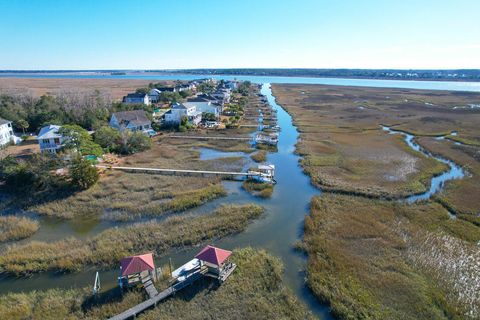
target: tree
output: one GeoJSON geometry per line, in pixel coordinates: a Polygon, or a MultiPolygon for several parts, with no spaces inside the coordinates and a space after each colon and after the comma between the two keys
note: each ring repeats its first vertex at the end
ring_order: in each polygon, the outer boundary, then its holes
{"type": "Polygon", "coordinates": [[[29,124],[28,121],[24,120],[25,119],[21,119],[16,122],[16,125],[22,129],[24,136],[26,131],[25,130],[29,128],[29,124]]]}
{"type": "Polygon", "coordinates": [[[151,146],[151,139],[143,133],[138,131],[133,132],[129,130],[124,130],[120,135],[119,144],[116,152],[123,154],[131,154],[149,149],[151,146]]]}
{"type": "Polygon", "coordinates": [[[64,149],[69,150],[74,150],[79,152],[83,155],[90,155],[101,156],[103,153],[102,148],[98,144],[94,142],[91,136],[88,131],[81,127],[77,125],[63,125],[59,131],[59,133],[65,137],[64,149]]]}
{"type": "Polygon", "coordinates": [[[117,150],[119,142],[120,136],[120,132],[113,128],[109,126],[103,126],[94,132],[94,141],[102,147],[107,152],[112,152],[116,150],[117,150]]]}
{"type": "Polygon", "coordinates": [[[70,165],[69,172],[72,184],[77,187],[81,189],[87,189],[96,184],[99,179],[99,175],[97,170],[95,166],[93,166],[91,162],[83,157],[78,153],[72,160],[70,165]]]}

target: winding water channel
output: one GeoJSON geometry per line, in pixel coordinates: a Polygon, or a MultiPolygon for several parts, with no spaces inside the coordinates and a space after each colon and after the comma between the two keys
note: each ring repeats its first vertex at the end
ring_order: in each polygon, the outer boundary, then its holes
{"type": "MultiPolygon", "coordinates": [[[[301,239],[304,218],[308,211],[310,201],[313,196],[318,195],[322,192],[311,185],[309,177],[304,174],[299,164],[299,157],[294,152],[299,134],[289,114],[277,104],[272,94],[268,80],[257,77],[238,78],[258,83],[264,81],[261,91],[273,108],[277,110],[278,125],[280,126],[278,152],[268,154],[267,162],[276,164],[276,185],[271,199],[261,199],[253,196],[244,191],[238,182],[228,181],[222,182],[229,195],[183,213],[206,214],[223,203],[233,204],[256,203],[266,208],[265,216],[251,224],[244,232],[215,241],[214,244],[223,248],[230,249],[251,246],[264,249],[281,258],[285,266],[285,282],[310,309],[315,314],[324,319],[332,319],[327,306],[320,304],[306,287],[304,278],[305,256],[293,250],[294,243],[301,239]]],[[[47,273],[36,275],[27,279],[19,279],[8,277],[0,278],[0,293],[12,291],[26,291],[36,289],[82,287],[93,284],[95,270],[91,269],[83,272],[71,274],[61,274],[47,273]]],[[[41,230],[33,239],[51,241],[69,236],[83,238],[97,234],[106,228],[124,225],[120,223],[107,222],[94,219],[81,222],[70,221],[48,220],[42,218],[41,230]]],[[[414,136],[386,127],[382,128],[390,134],[403,134],[408,145],[413,149],[449,165],[450,170],[432,179],[431,185],[428,191],[420,195],[408,197],[406,201],[411,202],[428,198],[440,190],[446,181],[463,177],[464,173],[461,167],[450,161],[433,155],[422,149],[414,140],[414,136]]],[[[197,252],[198,247],[186,250],[172,250],[156,261],[161,265],[167,263],[169,258],[178,266],[188,260],[197,252]]],[[[116,286],[117,269],[100,271],[103,290],[116,286]]],[[[200,151],[202,159],[230,156],[248,156],[240,153],[231,154],[211,151],[206,149],[200,151]]],[[[315,83],[302,81],[303,78],[287,78],[289,83],[315,83]]],[[[185,79],[174,74],[170,79],[185,79]]],[[[200,76],[188,76],[189,80],[200,76]]]]}

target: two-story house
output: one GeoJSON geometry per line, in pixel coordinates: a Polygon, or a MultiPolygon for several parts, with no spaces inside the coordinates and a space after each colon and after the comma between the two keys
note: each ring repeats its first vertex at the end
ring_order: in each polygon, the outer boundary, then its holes
{"type": "Polygon", "coordinates": [[[148,133],[152,131],[151,122],[147,116],[145,110],[135,110],[131,111],[125,111],[113,113],[109,123],[110,126],[120,131],[128,130],[135,131],[140,131],[148,133]]]}
{"type": "Polygon", "coordinates": [[[165,123],[172,125],[176,125],[180,124],[183,117],[186,117],[191,124],[197,125],[201,122],[202,118],[202,112],[197,110],[195,105],[189,105],[187,106],[183,104],[175,103],[169,111],[165,113],[164,117],[165,123]]]}
{"type": "Polygon", "coordinates": [[[0,118],[0,147],[2,147],[14,141],[15,136],[14,135],[12,126],[12,122],[4,119],[0,118]]]}
{"type": "Polygon", "coordinates": [[[123,98],[123,102],[126,104],[141,104],[150,105],[151,103],[149,96],[147,93],[133,93],[129,94],[123,98]]]}
{"type": "Polygon", "coordinates": [[[55,125],[49,125],[42,128],[41,129],[37,137],[39,143],[41,153],[49,153],[56,154],[63,146],[65,139],[59,132],[61,126],[55,125]]]}

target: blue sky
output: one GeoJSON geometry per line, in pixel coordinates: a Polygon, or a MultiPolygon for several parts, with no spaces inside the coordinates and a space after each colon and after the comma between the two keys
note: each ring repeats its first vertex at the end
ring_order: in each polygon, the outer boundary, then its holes
{"type": "Polygon", "coordinates": [[[358,68],[480,68],[480,0],[251,0],[233,1],[207,0],[114,0],[0,0],[0,69],[149,69],[245,67],[358,68]]]}

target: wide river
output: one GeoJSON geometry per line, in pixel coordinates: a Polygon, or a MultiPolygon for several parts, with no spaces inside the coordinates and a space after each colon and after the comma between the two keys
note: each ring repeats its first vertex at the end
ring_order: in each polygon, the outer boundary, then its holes
{"type": "MultiPolygon", "coordinates": [[[[246,231],[214,242],[215,245],[228,249],[250,246],[264,249],[282,259],[285,266],[285,282],[308,307],[318,316],[325,319],[332,319],[328,307],[319,303],[307,288],[304,280],[305,256],[295,251],[292,246],[301,239],[304,218],[308,211],[309,203],[312,197],[321,193],[311,185],[309,177],[305,175],[299,165],[299,157],[294,154],[298,133],[289,114],[277,104],[271,92],[270,83],[299,83],[408,88],[417,89],[446,90],[480,91],[480,83],[460,82],[440,82],[338,79],[279,77],[240,77],[217,76],[218,79],[233,79],[246,80],[262,84],[262,92],[277,111],[278,123],[282,130],[279,136],[278,152],[268,154],[268,162],[276,165],[276,182],[274,193],[270,199],[260,199],[252,196],[242,190],[240,182],[224,182],[224,186],[229,192],[228,196],[215,200],[188,212],[195,214],[204,214],[224,203],[234,204],[257,203],[266,208],[266,215],[249,226],[246,231]]],[[[17,279],[6,277],[0,278],[0,293],[57,287],[67,288],[72,286],[81,287],[92,285],[96,269],[68,275],[48,273],[37,275],[27,279],[17,279]]],[[[42,220],[41,229],[34,239],[49,241],[60,239],[68,235],[86,238],[116,224],[93,220],[81,223],[42,220]]],[[[165,76],[145,75],[135,76],[123,75],[119,76],[77,75],[41,75],[29,76],[23,75],[23,77],[31,77],[143,79],[158,80],[173,79],[188,80],[202,78],[197,75],[177,75],[165,76]]],[[[164,264],[171,258],[175,265],[179,266],[194,256],[198,248],[188,250],[167,252],[165,256],[159,259],[157,263],[164,264]]],[[[115,286],[118,269],[99,272],[104,289],[115,286]]]]}

